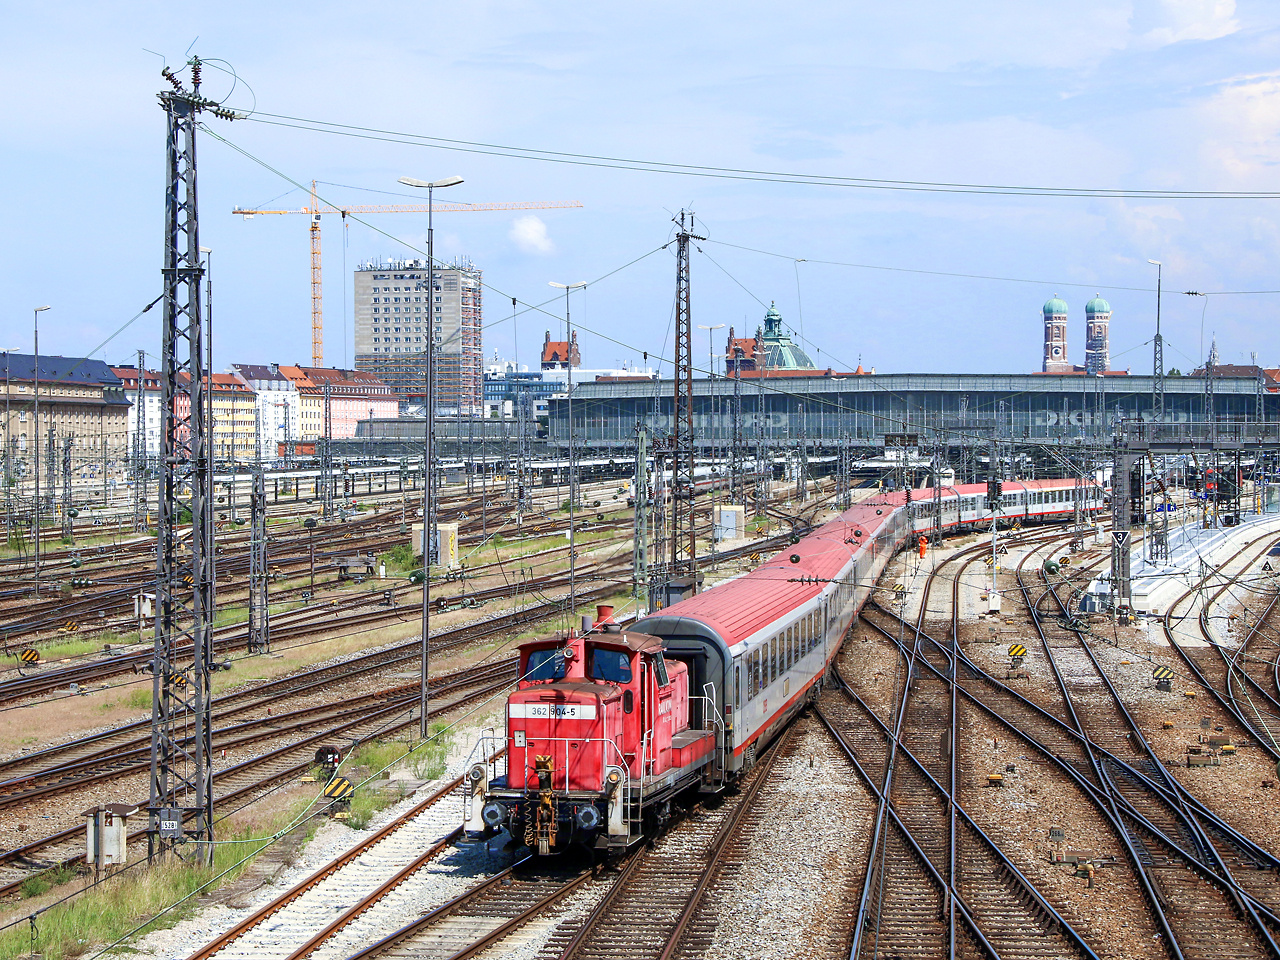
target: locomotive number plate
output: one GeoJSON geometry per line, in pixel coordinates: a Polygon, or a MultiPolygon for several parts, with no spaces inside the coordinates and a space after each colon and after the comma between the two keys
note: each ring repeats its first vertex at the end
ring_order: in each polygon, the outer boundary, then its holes
{"type": "Polygon", "coordinates": [[[519,719],[596,719],[596,706],[592,704],[515,703],[509,705],[509,717],[519,719]]]}

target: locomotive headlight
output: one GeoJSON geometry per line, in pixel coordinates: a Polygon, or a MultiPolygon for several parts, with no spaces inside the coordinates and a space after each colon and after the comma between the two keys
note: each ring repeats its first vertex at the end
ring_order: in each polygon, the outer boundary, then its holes
{"type": "Polygon", "coordinates": [[[508,821],[509,811],[505,805],[497,801],[490,801],[482,808],[481,818],[488,827],[496,830],[508,821]]]}
{"type": "Polygon", "coordinates": [[[611,769],[607,776],[608,783],[612,785],[617,785],[621,779],[621,775],[619,771],[615,769],[611,769]]]}
{"type": "Polygon", "coordinates": [[[481,764],[475,764],[470,770],[468,775],[469,779],[473,784],[479,782],[485,777],[485,767],[481,764]]]}

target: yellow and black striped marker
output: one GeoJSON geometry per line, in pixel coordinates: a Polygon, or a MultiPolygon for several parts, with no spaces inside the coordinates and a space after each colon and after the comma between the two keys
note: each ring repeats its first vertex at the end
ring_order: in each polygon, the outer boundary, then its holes
{"type": "Polygon", "coordinates": [[[67,620],[59,629],[63,632],[74,632],[78,630],[79,626],[77,622],[72,620],[67,620]]]}
{"type": "Polygon", "coordinates": [[[19,658],[22,663],[33,664],[38,663],[40,659],[40,655],[38,651],[32,648],[28,648],[21,651],[19,658]]]}
{"type": "Polygon", "coordinates": [[[187,681],[186,675],[182,673],[173,675],[172,680],[173,684],[178,687],[182,687],[186,685],[187,681]]]}
{"type": "Polygon", "coordinates": [[[1175,675],[1173,670],[1164,666],[1159,666],[1153,669],[1153,679],[1160,681],[1173,679],[1175,675]]]}
{"type": "Polygon", "coordinates": [[[1009,656],[1014,658],[1025,657],[1027,653],[1027,648],[1021,644],[1012,644],[1008,650],[1009,656]]]}
{"type": "Polygon", "coordinates": [[[761,554],[757,552],[750,555],[750,561],[754,563],[760,562],[761,558],[761,554]]]}
{"type": "Polygon", "coordinates": [[[340,801],[349,799],[354,793],[354,788],[350,781],[342,777],[334,777],[325,787],[323,791],[323,795],[331,800],[340,801]]]}

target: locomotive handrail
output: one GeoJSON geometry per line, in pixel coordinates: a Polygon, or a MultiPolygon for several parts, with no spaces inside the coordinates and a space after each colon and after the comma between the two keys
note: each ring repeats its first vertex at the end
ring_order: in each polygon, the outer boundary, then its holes
{"type": "MultiPolygon", "coordinates": [[[[723,750],[727,747],[726,732],[726,724],[713,696],[714,688],[710,682],[703,685],[704,696],[689,696],[690,702],[697,700],[705,700],[708,705],[708,713],[704,714],[704,718],[708,715],[712,717],[711,730],[715,736],[717,756],[723,757],[723,750]]],[[[717,779],[723,781],[724,764],[722,759],[717,759],[713,766],[713,770],[717,772],[717,779]]],[[[707,729],[704,725],[703,730],[707,729]]]]}

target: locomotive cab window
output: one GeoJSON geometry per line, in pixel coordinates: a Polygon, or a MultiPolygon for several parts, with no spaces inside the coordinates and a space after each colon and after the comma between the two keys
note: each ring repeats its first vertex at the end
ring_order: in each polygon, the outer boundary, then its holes
{"type": "Polygon", "coordinates": [[[654,655],[653,661],[655,674],[659,687],[669,686],[670,682],[663,653],[659,652],[654,655]]]}
{"type": "Polygon", "coordinates": [[[528,657],[525,679],[529,681],[553,681],[563,679],[566,672],[565,662],[558,647],[531,651],[528,657]]]}
{"type": "Polygon", "coordinates": [[[593,679],[622,684],[629,684],[632,680],[632,670],[629,655],[625,652],[592,646],[588,676],[593,679]]]}

